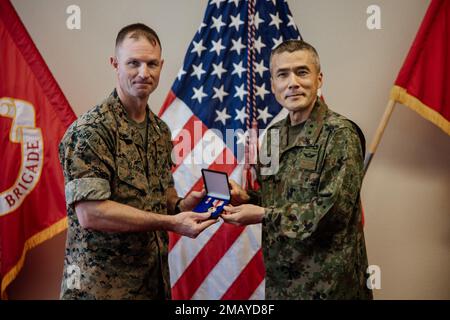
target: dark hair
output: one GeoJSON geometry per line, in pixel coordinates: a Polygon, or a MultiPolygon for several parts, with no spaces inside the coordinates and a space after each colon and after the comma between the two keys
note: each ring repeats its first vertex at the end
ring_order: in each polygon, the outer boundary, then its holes
{"type": "Polygon", "coordinates": [[[303,50],[308,51],[312,54],[314,62],[317,68],[317,70],[319,73],[321,68],[320,65],[320,61],[319,56],[316,50],[313,46],[306,42],[302,40],[288,40],[283,42],[274,48],[271,53],[270,60],[270,64],[272,60],[272,57],[276,54],[281,54],[279,53],[287,52],[291,53],[297,51],[301,51],[303,50]]]}
{"type": "Polygon", "coordinates": [[[143,36],[152,44],[154,45],[158,44],[161,49],[162,49],[160,41],[158,36],[156,32],[151,28],[144,24],[140,23],[134,23],[136,24],[131,24],[124,27],[117,34],[115,47],[116,49],[120,46],[127,36],[134,39],[138,39],[143,36]]]}

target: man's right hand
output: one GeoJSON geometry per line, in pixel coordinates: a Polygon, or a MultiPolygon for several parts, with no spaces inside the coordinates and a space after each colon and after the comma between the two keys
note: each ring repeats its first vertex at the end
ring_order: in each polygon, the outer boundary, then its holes
{"type": "Polygon", "coordinates": [[[262,207],[250,204],[244,204],[236,207],[230,206],[225,206],[222,214],[220,215],[225,222],[240,226],[244,226],[245,225],[261,223],[264,217],[265,213],[265,209],[262,207]]]}
{"type": "Polygon", "coordinates": [[[219,221],[218,219],[207,219],[210,217],[210,213],[206,212],[204,213],[200,213],[189,211],[185,211],[173,216],[172,216],[175,220],[172,230],[177,233],[192,238],[196,238],[202,231],[210,226],[215,223],[219,221]]]}
{"type": "Polygon", "coordinates": [[[229,184],[231,188],[231,203],[233,206],[237,206],[246,203],[250,200],[250,196],[248,194],[238,183],[231,179],[229,179],[229,184]]]}

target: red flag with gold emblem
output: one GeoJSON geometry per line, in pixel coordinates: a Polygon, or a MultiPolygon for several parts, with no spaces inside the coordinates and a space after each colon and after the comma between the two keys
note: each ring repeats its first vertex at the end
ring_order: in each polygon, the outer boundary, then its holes
{"type": "Polygon", "coordinates": [[[391,91],[391,99],[401,103],[411,108],[430,121],[439,127],[450,136],[450,79],[448,75],[450,74],[450,1],[446,0],[432,0],[407,57],[391,91]]]}
{"type": "Polygon", "coordinates": [[[77,118],[19,18],[9,0],[0,0],[0,167],[0,263],[1,299],[7,298],[6,289],[15,278],[23,265],[27,251],[65,229],[67,225],[65,204],[63,176],[58,157],[58,145],[66,129],[77,118]]]}

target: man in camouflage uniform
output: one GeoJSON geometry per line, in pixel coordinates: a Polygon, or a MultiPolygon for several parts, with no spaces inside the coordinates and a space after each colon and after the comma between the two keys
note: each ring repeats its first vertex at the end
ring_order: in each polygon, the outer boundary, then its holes
{"type": "Polygon", "coordinates": [[[171,137],[168,126],[151,112],[147,104],[148,97],[157,87],[163,62],[161,58],[161,45],[157,35],[151,28],[141,24],[134,24],[123,28],[117,36],[115,56],[110,59],[117,75],[117,87],[106,100],[83,115],[70,126],[60,145],[60,158],[64,173],[69,225],[61,293],[62,299],[170,299],[170,289],[167,254],[167,229],[193,238],[215,221],[207,220],[210,215],[185,211],[193,208],[203,194],[194,192],[184,199],[178,198],[171,173],[171,137]]]}
{"type": "Polygon", "coordinates": [[[310,45],[302,41],[290,40],[281,44],[273,50],[270,62],[272,89],[278,102],[289,111],[289,115],[269,128],[263,147],[278,153],[279,167],[272,172],[260,164],[258,170],[258,177],[261,187],[259,192],[245,192],[235,182],[231,182],[233,187],[232,194],[242,202],[255,203],[228,207],[222,216],[225,221],[239,225],[263,222],[263,248],[266,270],[266,298],[271,299],[372,299],[372,293],[366,286],[366,271],[368,264],[361,218],[361,206],[359,196],[363,175],[363,151],[357,127],[351,121],[332,111],[318,98],[317,93],[322,84],[322,75],[317,51],[310,45]],[[279,134],[279,139],[272,141],[275,132],[279,134]],[[271,145],[277,146],[274,151],[271,145]]]}

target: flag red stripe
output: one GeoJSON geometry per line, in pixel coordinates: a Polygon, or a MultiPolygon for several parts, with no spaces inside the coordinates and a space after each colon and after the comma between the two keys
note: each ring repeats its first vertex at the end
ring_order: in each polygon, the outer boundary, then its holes
{"type": "MultiPolygon", "coordinates": [[[[24,59],[35,76],[36,80],[39,84],[43,94],[47,97],[49,103],[49,107],[55,109],[55,114],[60,120],[64,127],[68,127],[77,117],[71,108],[67,100],[40,53],[37,49],[13,7],[9,1],[0,1],[0,20],[4,22],[3,26],[9,33],[17,48],[23,56],[24,59]]],[[[27,97],[20,97],[26,100],[27,97]]]]}
{"type": "Polygon", "coordinates": [[[176,96],[173,92],[174,91],[170,90],[158,114],[159,117],[161,117],[169,107],[172,103],[175,100],[176,96]]]}
{"type": "Polygon", "coordinates": [[[169,243],[168,250],[171,251],[172,249],[176,244],[181,237],[182,236],[174,232],[169,232],[169,243]]]}
{"type": "Polygon", "coordinates": [[[186,123],[182,130],[180,132],[173,140],[176,152],[178,144],[184,144],[178,148],[181,148],[180,151],[184,151],[188,150],[191,152],[184,152],[181,156],[178,152],[174,153],[176,161],[176,165],[173,171],[176,171],[181,164],[182,166],[182,162],[188,155],[189,157],[197,144],[197,143],[201,142],[203,136],[208,129],[203,123],[200,119],[193,115],[186,123]],[[183,134],[187,130],[189,132],[189,136],[190,140],[188,141],[182,140],[186,138],[183,134]],[[194,133],[194,125],[198,131],[201,127],[201,132],[194,133]],[[198,125],[200,122],[201,126],[198,125]]]}
{"type": "Polygon", "coordinates": [[[263,260],[262,251],[260,248],[257,253],[253,257],[233,283],[224,294],[221,299],[224,300],[238,299],[239,300],[248,300],[264,279],[265,275],[265,271],[264,266],[262,262],[263,260]]]}
{"type": "Polygon", "coordinates": [[[222,225],[194,259],[172,288],[172,294],[174,299],[191,299],[193,295],[211,271],[225,254],[231,246],[236,240],[245,228],[223,223],[222,225]]]}

